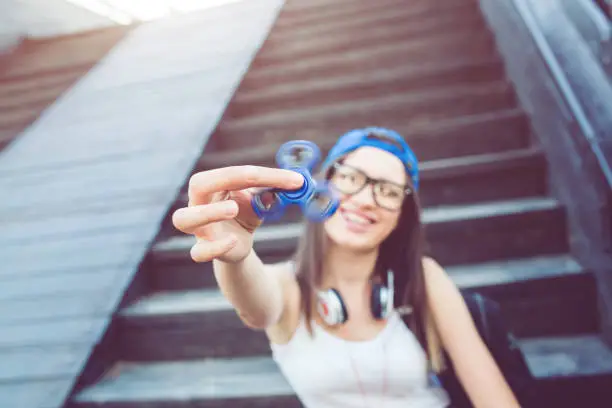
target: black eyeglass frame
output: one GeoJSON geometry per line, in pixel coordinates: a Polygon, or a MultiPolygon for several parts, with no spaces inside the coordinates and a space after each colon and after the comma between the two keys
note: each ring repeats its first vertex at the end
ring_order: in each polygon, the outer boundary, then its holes
{"type": "MultiPolygon", "coordinates": [[[[368,175],[362,170],[350,165],[340,162],[336,162],[331,165],[334,171],[329,176],[330,182],[336,172],[342,168],[348,168],[360,174],[365,180],[362,186],[355,190],[349,193],[341,190],[333,183],[331,183],[336,190],[343,194],[352,195],[357,194],[365,188],[368,184],[372,184],[374,186],[384,184],[390,184],[396,186],[402,190],[405,196],[409,195],[413,193],[413,189],[407,186],[384,179],[374,178],[368,175]]],[[[372,194],[375,203],[382,208],[391,211],[396,211],[401,209],[401,203],[398,208],[392,208],[381,205],[378,201],[375,189],[373,189],[372,194]]]]}

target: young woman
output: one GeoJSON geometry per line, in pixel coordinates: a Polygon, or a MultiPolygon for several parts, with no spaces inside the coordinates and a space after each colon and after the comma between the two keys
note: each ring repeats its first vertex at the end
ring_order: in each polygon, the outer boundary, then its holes
{"type": "Polygon", "coordinates": [[[387,129],[369,128],[354,130],[340,137],[322,165],[320,173],[339,194],[340,206],[334,215],[322,223],[307,223],[294,259],[286,263],[265,265],[253,250],[253,232],[262,223],[250,207],[253,188],[297,189],[303,184],[302,176],[289,170],[249,166],[228,167],[197,173],[190,179],[188,207],[180,209],[172,216],[175,227],[198,238],[190,256],[197,262],[213,261],[215,275],[220,288],[245,324],[252,328],[264,330],[270,341],[274,359],[307,408],[351,407],[402,408],[448,407],[450,403],[444,391],[431,385],[430,373],[443,369],[442,349],[446,351],[461,382],[476,408],[518,407],[518,403],[478,334],[461,295],[442,267],[433,259],[423,256],[418,188],[418,163],[410,148],[399,134],[387,129]],[[409,313],[410,325],[404,324],[401,313],[409,313]]]}

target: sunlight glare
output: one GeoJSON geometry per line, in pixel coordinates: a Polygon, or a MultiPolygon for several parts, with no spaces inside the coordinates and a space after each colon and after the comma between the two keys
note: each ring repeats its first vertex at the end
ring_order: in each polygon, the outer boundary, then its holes
{"type": "Polygon", "coordinates": [[[178,13],[185,13],[219,6],[245,0],[65,0],[75,5],[86,9],[92,12],[105,17],[119,24],[129,24],[139,21],[148,21],[161,18],[178,13]]]}

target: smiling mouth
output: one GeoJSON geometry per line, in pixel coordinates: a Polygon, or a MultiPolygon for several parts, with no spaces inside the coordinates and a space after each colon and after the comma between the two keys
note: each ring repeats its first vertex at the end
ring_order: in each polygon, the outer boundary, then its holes
{"type": "Polygon", "coordinates": [[[363,227],[367,227],[375,223],[375,222],[372,218],[358,214],[358,213],[344,209],[341,209],[340,212],[344,220],[349,223],[356,226],[363,227]]]}

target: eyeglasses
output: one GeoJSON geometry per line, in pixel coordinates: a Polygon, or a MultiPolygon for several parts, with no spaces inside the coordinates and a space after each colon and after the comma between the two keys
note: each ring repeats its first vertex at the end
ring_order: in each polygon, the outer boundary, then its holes
{"type": "Polygon", "coordinates": [[[387,180],[371,178],[361,170],[346,164],[336,163],[333,165],[334,171],[330,180],[333,187],[341,193],[351,195],[356,194],[362,190],[366,185],[373,184],[373,195],[375,203],[382,208],[394,211],[400,209],[405,196],[412,193],[411,189],[404,186],[387,180]]]}

